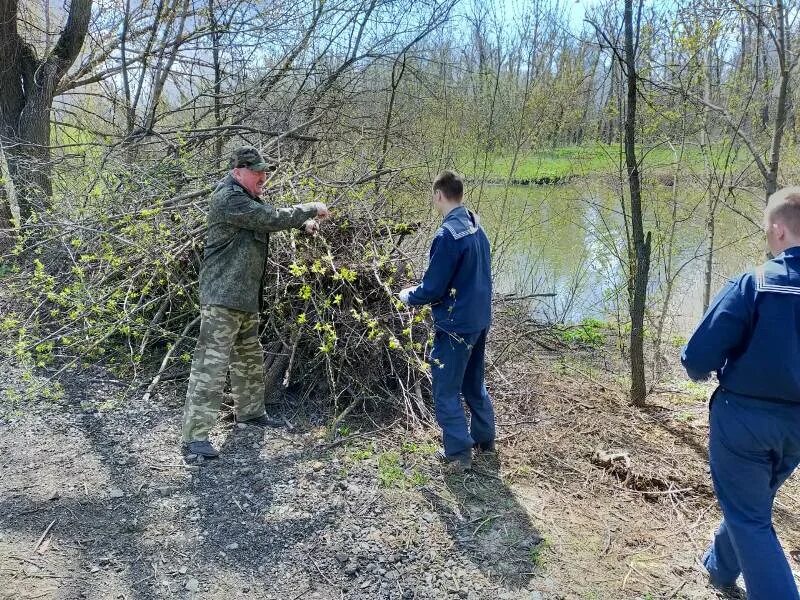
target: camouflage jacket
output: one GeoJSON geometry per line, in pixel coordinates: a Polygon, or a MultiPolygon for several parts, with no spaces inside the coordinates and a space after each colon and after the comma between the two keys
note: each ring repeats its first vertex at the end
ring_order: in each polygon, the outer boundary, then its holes
{"type": "Polygon", "coordinates": [[[232,176],[228,175],[219,184],[213,193],[207,219],[208,230],[200,279],[200,305],[217,305],[246,312],[257,313],[260,309],[260,299],[270,232],[301,227],[303,223],[317,214],[316,206],[309,204],[301,204],[286,208],[276,208],[249,194],[232,176]]]}

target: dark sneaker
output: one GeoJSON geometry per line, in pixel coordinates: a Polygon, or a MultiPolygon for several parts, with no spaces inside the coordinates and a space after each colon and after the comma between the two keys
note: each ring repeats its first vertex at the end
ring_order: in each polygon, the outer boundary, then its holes
{"type": "Polygon", "coordinates": [[[735,581],[731,583],[722,583],[718,582],[712,577],[704,563],[698,559],[695,563],[695,567],[702,575],[706,580],[709,585],[715,592],[715,598],[722,600],[747,600],[747,594],[735,581]]]}
{"type": "Polygon", "coordinates": [[[258,417],[246,420],[240,420],[238,418],[236,422],[245,424],[249,426],[256,426],[264,428],[268,427],[271,428],[279,428],[284,426],[286,424],[281,420],[270,417],[265,414],[258,417]]]}
{"type": "Polygon", "coordinates": [[[497,451],[494,439],[489,441],[474,444],[473,448],[477,454],[496,455],[497,451]]]}
{"type": "Polygon", "coordinates": [[[456,474],[463,473],[472,469],[472,462],[471,451],[463,452],[455,455],[449,456],[445,454],[443,449],[440,449],[435,456],[443,463],[443,468],[446,473],[452,473],[456,474]]]}
{"type": "Polygon", "coordinates": [[[187,454],[192,454],[211,459],[219,457],[219,453],[208,440],[204,440],[202,441],[194,441],[190,442],[184,446],[187,454]]]}
{"type": "Polygon", "coordinates": [[[716,586],[710,579],[709,582],[716,592],[718,597],[723,600],[747,600],[747,594],[743,589],[736,584],[716,586]]]}

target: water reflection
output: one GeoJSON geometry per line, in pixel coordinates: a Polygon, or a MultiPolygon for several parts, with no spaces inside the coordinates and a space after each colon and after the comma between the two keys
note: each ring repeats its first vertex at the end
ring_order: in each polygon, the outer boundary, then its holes
{"type": "MultiPolygon", "coordinates": [[[[482,221],[492,242],[495,262],[495,282],[498,293],[512,293],[522,296],[554,292],[556,297],[531,299],[531,310],[534,316],[551,321],[574,323],[590,317],[601,319],[627,318],[625,273],[620,261],[627,261],[625,219],[619,207],[619,194],[603,181],[561,186],[485,187],[480,209],[482,221]]],[[[645,202],[648,207],[648,227],[653,233],[653,251],[649,290],[651,321],[661,312],[668,283],[673,280],[667,324],[667,335],[688,335],[701,315],[703,306],[703,278],[706,250],[704,190],[687,188],[679,193],[667,186],[648,193],[645,202]],[[671,249],[672,260],[667,260],[666,249],[671,249]]],[[[717,217],[712,290],[718,290],[727,278],[764,260],[762,235],[752,224],[735,212],[722,209],[717,217]]],[[[757,217],[761,207],[747,195],[737,201],[737,210],[757,217]]]]}

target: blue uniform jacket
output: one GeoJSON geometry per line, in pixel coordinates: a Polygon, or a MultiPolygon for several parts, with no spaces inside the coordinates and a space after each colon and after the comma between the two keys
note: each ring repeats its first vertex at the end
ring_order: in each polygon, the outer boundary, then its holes
{"type": "Polygon", "coordinates": [[[442,225],[437,231],[431,246],[429,265],[421,283],[409,296],[409,304],[413,306],[431,304],[436,328],[453,333],[475,333],[487,328],[491,320],[492,289],[489,241],[475,214],[460,205],[446,215],[442,225]]]}
{"type": "Polygon", "coordinates": [[[722,388],[736,394],[783,402],[800,403],[800,247],[793,247],[757,268],[754,272],[746,273],[727,283],[711,305],[683,351],[682,362],[689,376],[694,380],[706,379],[712,372],[716,372],[722,388]]]}

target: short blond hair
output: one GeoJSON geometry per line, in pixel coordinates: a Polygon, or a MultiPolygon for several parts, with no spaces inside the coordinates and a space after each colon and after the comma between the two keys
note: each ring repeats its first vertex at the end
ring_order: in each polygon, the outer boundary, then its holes
{"type": "Polygon", "coordinates": [[[775,222],[780,222],[795,236],[800,236],[800,186],[791,186],[780,189],[769,197],[765,213],[765,224],[768,225],[775,222]]]}

